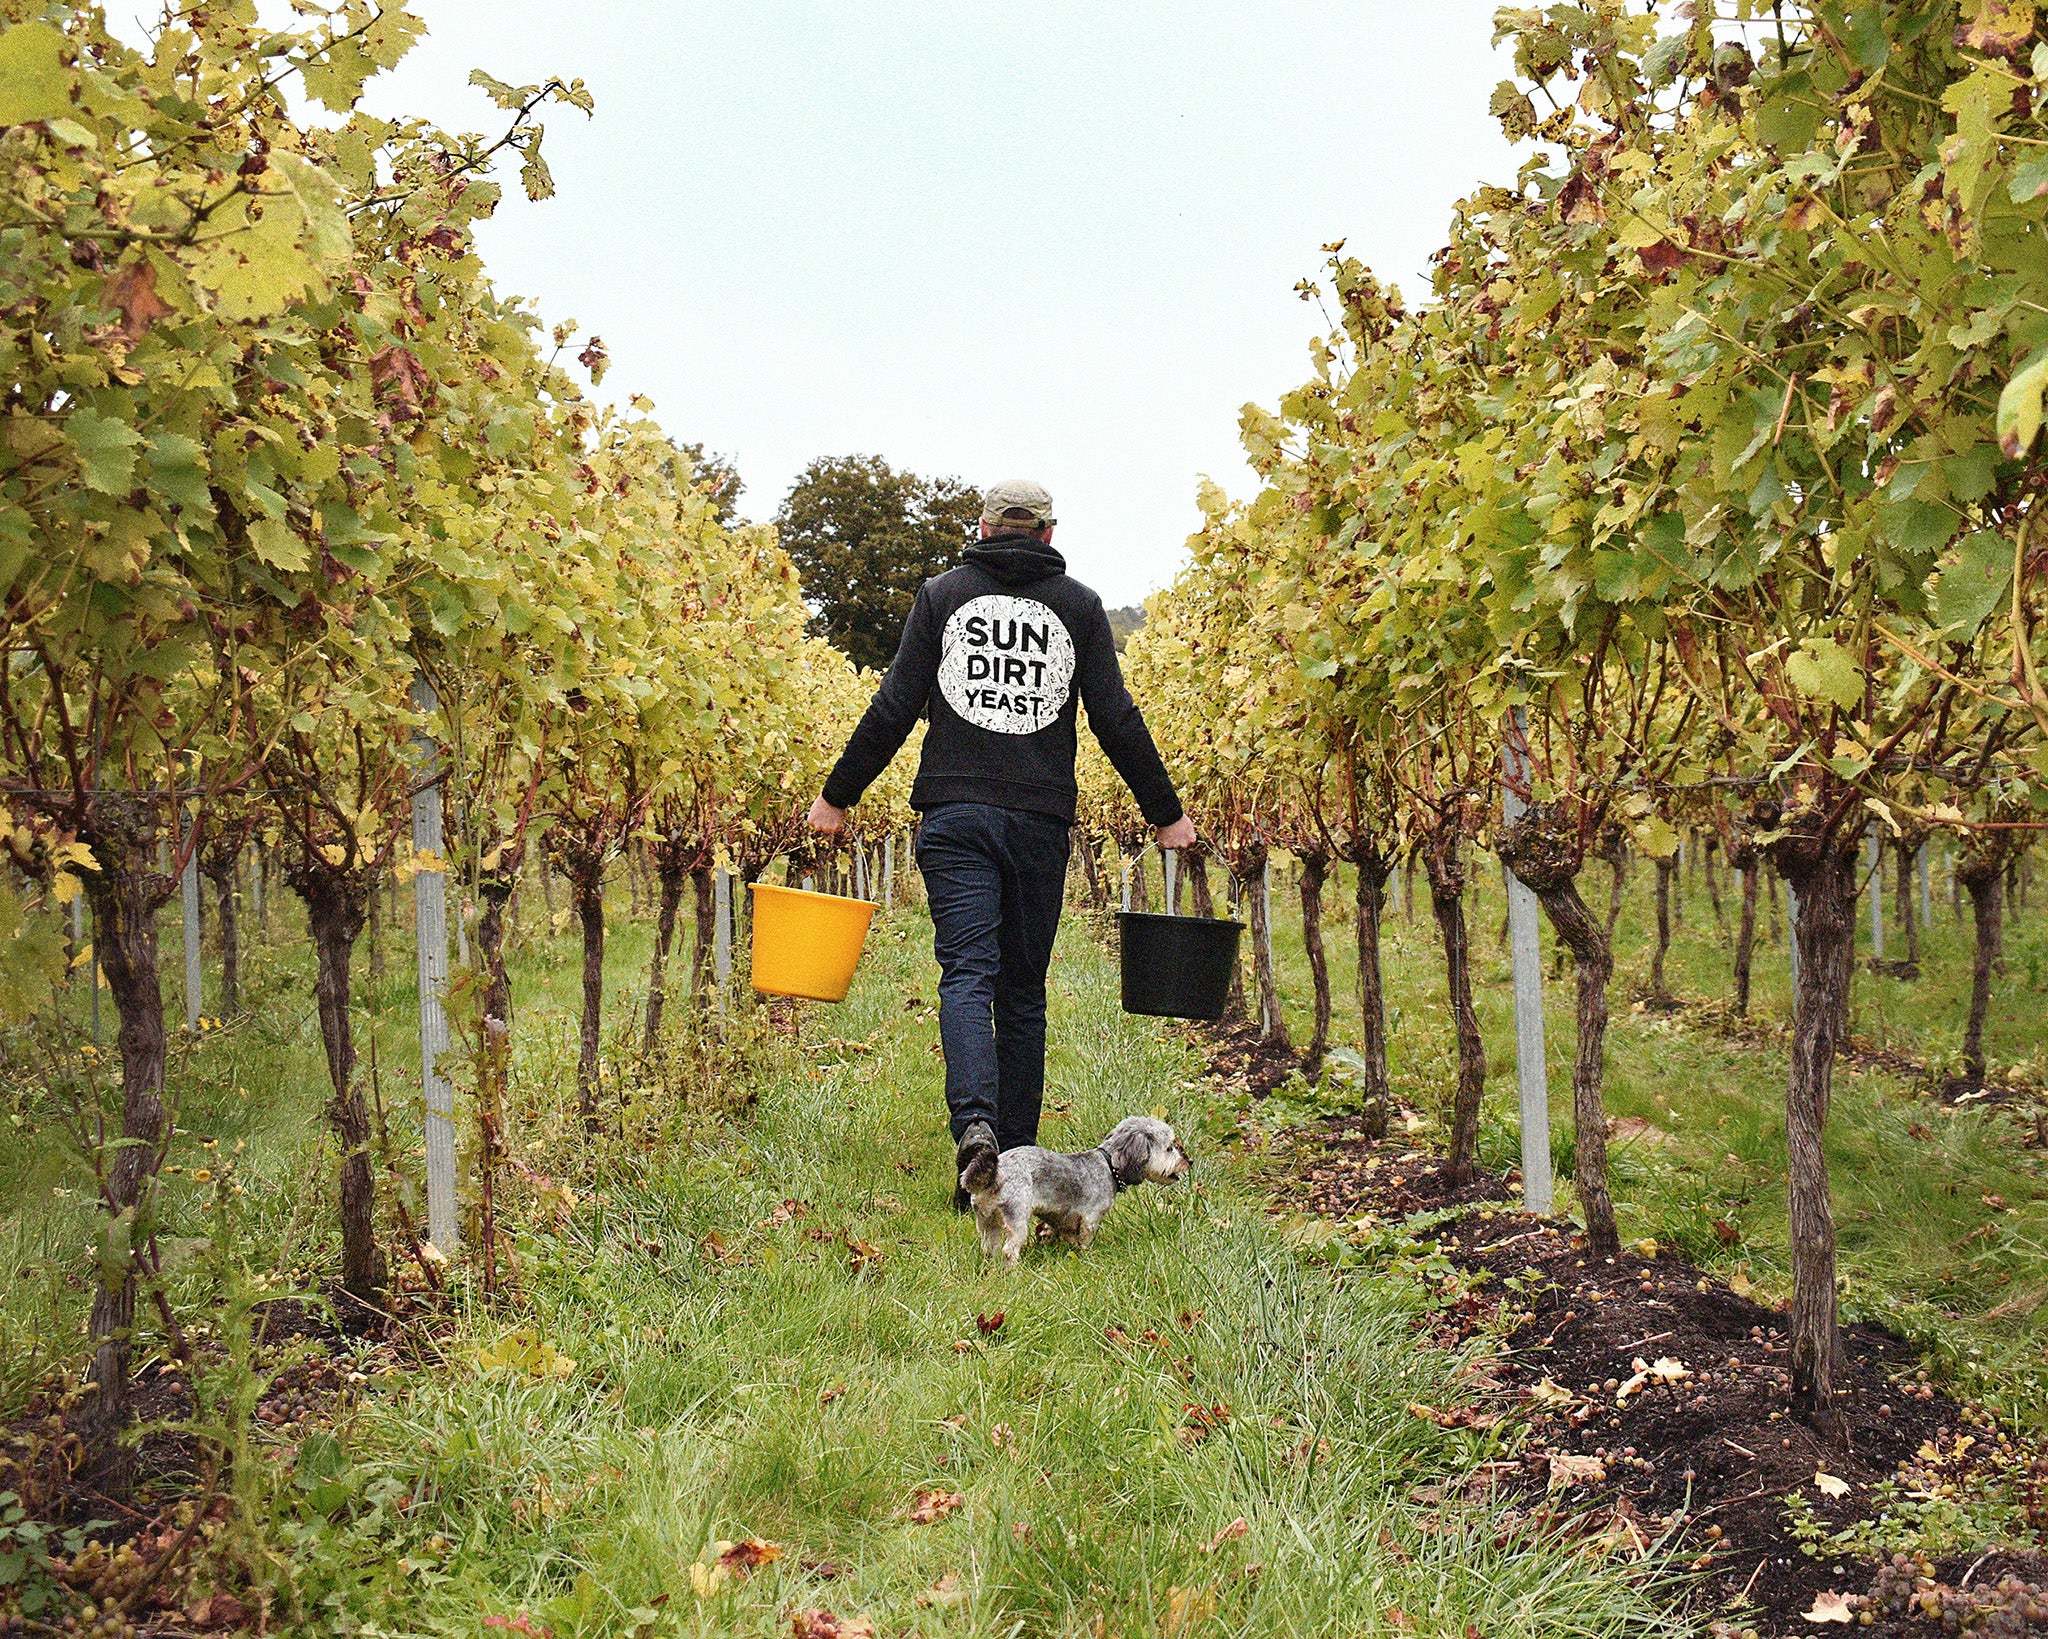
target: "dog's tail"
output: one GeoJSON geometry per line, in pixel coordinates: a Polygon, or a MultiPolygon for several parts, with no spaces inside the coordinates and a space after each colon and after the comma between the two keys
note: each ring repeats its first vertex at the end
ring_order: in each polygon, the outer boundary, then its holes
{"type": "Polygon", "coordinates": [[[980,1195],[993,1187],[997,1178],[998,1158],[996,1151],[992,1147],[981,1149],[975,1154],[961,1174],[960,1182],[970,1195],[980,1195]]]}

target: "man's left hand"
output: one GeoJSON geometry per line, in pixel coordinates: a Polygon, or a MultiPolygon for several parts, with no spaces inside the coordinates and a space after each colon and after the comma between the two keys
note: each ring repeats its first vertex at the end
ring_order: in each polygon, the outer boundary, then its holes
{"type": "Polygon", "coordinates": [[[1180,850],[1192,846],[1196,840],[1196,832],[1192,821],[1185,814],[1169,825],[1156,829],[1156,838],[1159,848],[1166,850],[1180,850]]]}

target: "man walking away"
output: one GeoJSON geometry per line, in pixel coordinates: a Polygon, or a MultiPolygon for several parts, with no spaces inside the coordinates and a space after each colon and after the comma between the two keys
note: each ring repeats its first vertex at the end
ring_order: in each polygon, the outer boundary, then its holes
{"type": "Polygon", "coordinates": [[[996,484],[985,496],[979,540],[960,565],[923,583],[910,612],[895,659],[809,814],[814,829],[835,834],[849,809],[896,754],[920,714],[931,718],[910,803],[922,816],[916,851],[934,921],[947,1101],[956,1148],[956,1208],[966,1208],[957,1175],[981,1154],[1036,1143],[1043,1091],[1047,972],[1061,912],[1076,799],[1077,707],[1085,702],[1090,726],[1165,848],[1186,848],[1196,839],[1138,708],[1125,687],[1100,597],[1069,576],[1052,542],[1051,495],[1033,481],[996,484]]]}

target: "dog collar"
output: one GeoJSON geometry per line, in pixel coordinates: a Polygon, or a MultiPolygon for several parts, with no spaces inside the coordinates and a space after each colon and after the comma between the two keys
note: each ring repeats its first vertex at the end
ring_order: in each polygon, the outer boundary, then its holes
{"type": "Polygon", "coordinates": [[[1116,1162],[1105,1145],[1098,1145],[1093,1152],[1101,1156],[1111,1176],[1114,1192],[1120,1192],[1135,1185],[1140,1179],[1126,1179],[1120,1172],[1116,1162]]]}

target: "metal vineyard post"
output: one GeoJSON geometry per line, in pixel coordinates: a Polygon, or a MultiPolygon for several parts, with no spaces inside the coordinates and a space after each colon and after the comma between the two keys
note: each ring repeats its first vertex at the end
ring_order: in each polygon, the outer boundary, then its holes
{"type": "MultiPolygon", "coordinates": [[[[1520,1117],[1524,1209],[1532,1214],[1549,1215],[1553,1205],[1553,1178],[1548,1104],[1537,896],[1511,871],[1505,871],[1510,928],[1520,1117]]],[[[1505,736],[1503,744],[1503,812],[1508,821],[1519,817],[1527,807],[1517,788],[1527,786],[1528,772],[1519,740],[1526,744],[1526,719],[1517,707],[1517,732],[1505,736]]]]}
{"type": "MultiPolygon", "coordinates": [[[[412,841],[415,854],[431,866],[414,874],[419,1023],[427,1171],[428,1239],[439,1252],[452,1256],[460,1245],[455,1192],[455,1140],[452,1086],[437,1068],[450,1043],[444,1000],[448,966],[442,801],[438,746],[422,732],[414,737],[419,759],[418,779],[412,802],[412,841]]],[[[423,713],[432,713],[439,705],[434,690],[423,674],[414,677],[413,704],[423,713]]]]}

